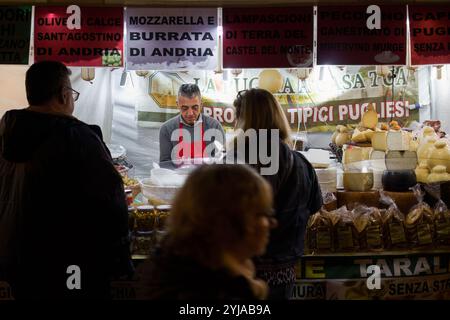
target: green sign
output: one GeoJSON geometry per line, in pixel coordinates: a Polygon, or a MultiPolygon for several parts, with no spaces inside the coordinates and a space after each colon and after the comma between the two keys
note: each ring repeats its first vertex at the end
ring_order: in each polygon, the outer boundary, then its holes
{"type": "Polygon", "coordinates": [[[371,275],[367,272],[368,265],[379,265],[382,278],[403,277],[414,277],[428,275],[450,274],[450,251],[431,251],[429,252],[407,252],[396,254],[389,254],[351,255],[339,255],[317,256],[311,255],[303,257],[300,264],[300,269],[297,275],[299,279],[357,279],[366,278],[371,275]]]}
{"type": "Polygon", "coordinates": [[[30,42],[31,20],[32,10],[31,6],[16,6],[18,7],[0,6],[0,64],[29,64],[30,42]]]}
{"type": "Polygon", "coordinates": [[[427,252],[414,251],[369,253],[365,254],[315,255],[309,255],[302,258],[297,271],[297,279],[292,298],[296,300],[381,300],[428,299],[450,300],[450,250],[431,250],[427,252]],[[374,273],[370,272],[369,266],[377,265],[381,271],[378,287],[373,287],[374,273]]]}

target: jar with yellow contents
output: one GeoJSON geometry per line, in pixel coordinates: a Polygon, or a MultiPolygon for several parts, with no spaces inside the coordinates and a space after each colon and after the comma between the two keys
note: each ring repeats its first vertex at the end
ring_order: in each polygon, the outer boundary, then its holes
{"type": "Polygon", "coordinates": [[[155,235],[158,242],[165,236],[167,232],[166,228],[167,222],[167,220],[170,214],[171,206],[169,205],[160,205],[156,207],[157,221],[158,221],[155,235]]]}
{"type": "Polygon", "coordinates": [[[155,211],[155,207],[150,205],[137,206],[134,215],[134,230],[142,232],[153,232],[156,227],[156,222],[157,216],[155,211]]]}
{"type": "Polygon", "coordinates": [[[148,255],[150,251],[154,244],[155,237],[156,219],[157,219],[154,206],[148,205],[138,206],[134,213],[134,223],[133,242],[132,255],[148,255]]]}

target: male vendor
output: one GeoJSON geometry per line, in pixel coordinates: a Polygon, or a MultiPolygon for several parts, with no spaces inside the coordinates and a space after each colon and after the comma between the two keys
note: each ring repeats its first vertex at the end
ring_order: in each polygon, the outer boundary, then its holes
{"type": "Polygon", "coordinates": [[[177,99],[177,105],[181,113],[167,121],[161,126],[159,135],[160,149],[160,162],[175,161],[215,156],[214,151],[210,152],[210,150],[215,150],[214,146],[207,147],[211,144],[225,146],[225,133],[220,123],[216,120],[209,116],[202,114],[202,107],[201,94],[199,88],[196,84],[182,84],[179,89],[177,99]]]}

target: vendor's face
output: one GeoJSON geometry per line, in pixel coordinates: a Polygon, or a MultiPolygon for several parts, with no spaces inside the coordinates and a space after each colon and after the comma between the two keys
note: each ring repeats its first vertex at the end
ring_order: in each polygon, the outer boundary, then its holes
{"type": "Polygon", "coordinates": [[[190,98],[183,96],[179,96],[178,99],[177,104],[183,119],[187,124],[193,125],[198,118],[201,112],[201,98],[197,96],[190,98]]]}

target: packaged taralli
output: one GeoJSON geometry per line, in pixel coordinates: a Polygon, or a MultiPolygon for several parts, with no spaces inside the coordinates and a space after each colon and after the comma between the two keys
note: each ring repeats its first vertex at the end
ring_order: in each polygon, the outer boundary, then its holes
{"type": "Polygon", "coordinates": [[[433,218],[434,214],[432,210],[428,204],[423,201],[424,194],[421,189],[419,185],[416,185],[413,190],[418,200],[418,204],[413,207],[408,214],[405,220],[406,233],[409,243],[414,247],[433,247],[434,224],[434,220],[433,218]]]}
{"type": "Polygon", "coordinates": [[[442,200],[438,200],[434,208],[434,221],[435,233],[434,235],[435,243],[440,246],[450,246],[450,212],[446,204],[442,200]]]}
{"type": "Polygon", "coordinates": [[[409,247],[408,242],[406,237],[405,226],[405,216],[398,208],[396,204],[392,198],[388,196],[382,191],[380,191],[380,201],[389,207],[385,210],[381,210],[381,216],[383,224],[383,237],[384,247],[389,250],[400,250],[405,249],[409,247]]]}
{"type": "Polygon", "coordinates": [[[355,243],[353,237],[353,230],[352,232],[353,224],[353,220],[350,212],[348,211],[346,205],[335,210],[330,212],[330,219],[332,223],[333,228],[333,232],[334,246],[335,252],[355,252],[355,243]]]}
{"type": "Polygon", "coordinates": [[[351,213],[353,220],[353,236],[355,248],[360,251],[381,251],[383,248],[383,242],[382,238],[383,232],[381,214],[378,208],[364,206],[359,204],[355,206],[351,213]]]}
{"type": "Polygon", "coordinates": [[[329,212],[323,209],[318,212],[310,217],[307,228],[307,252],[310,254],[316,254],[329,253],[333,251],[333,230],[329,212]]]}

